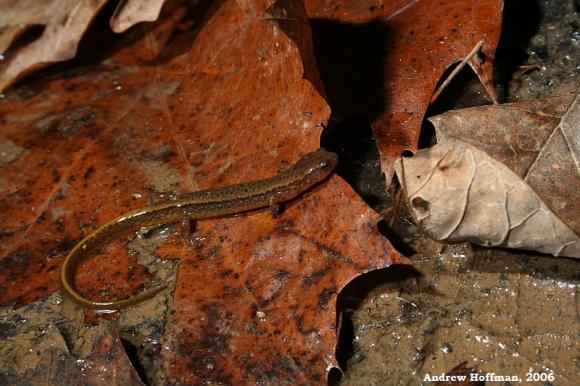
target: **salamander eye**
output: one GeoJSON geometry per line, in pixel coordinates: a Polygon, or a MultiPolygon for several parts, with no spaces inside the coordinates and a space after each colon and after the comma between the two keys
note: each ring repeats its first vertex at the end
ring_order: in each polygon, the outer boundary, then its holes
{"type": "Polygon", "coordinates": [[[320,167],[325,168],[329,166],[329,162],[325,160],[326,161],[322,161],[320,164],[320,167]]]}

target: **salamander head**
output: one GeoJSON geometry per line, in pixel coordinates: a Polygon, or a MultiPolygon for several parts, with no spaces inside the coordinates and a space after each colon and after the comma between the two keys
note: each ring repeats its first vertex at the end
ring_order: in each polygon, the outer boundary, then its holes
{"type": "Polygon", "coordinates": [[[338,157],[335,153],[327,151],[321,148],[316,151],[306,154],[294,165],[294,169],[300,173],[310,184],[314,184],[328,176],[336,166],[338,161],[338,157]]]}

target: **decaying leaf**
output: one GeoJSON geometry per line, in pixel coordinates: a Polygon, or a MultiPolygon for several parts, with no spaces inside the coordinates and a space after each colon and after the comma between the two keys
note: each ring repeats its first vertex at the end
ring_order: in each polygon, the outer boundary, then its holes
{"type": "MultiPolygon", "coordinates": [[[[82,237],[110,218],[165,196],[274,176],[284,164],[295,162],[304,153],[320,147],[320,134],[331,110],[314,86],[316,79],[303,79],[304,74],[317,75],[311,50],[303,7],[295,6],[281,13],[297,23],[283,23],[293,33],[285,33],[262,13],[272,5],[271,1],[231,1],[215,4],[200,26],[173,34],[163,24],[176,25],[176,18],[162,16],[153,28],[131,28],[131,44],[113,48],[112,55],[85,72],[39,80],[34,94],[27,94],[24,108],[20,89],[9,92],[0,102],[0,144],[10,140],[10,148],[23,148],[1,167],[0,181],[0,231],[4,248],[0,256],[0,305],[23,305],[58,289],[58,269],[65,255],[82,237]],[[150,47],[167,36],[174,36],[167,48],[151,62],[150,47]]],[[[197,222],[194,246],[172,238],[148,256],[153,262],[159,257],[180,259],[175,294],[164,302],[173,309],[158,335],[163,347],[158,363],[169,383],[325,383],[328,369],[336,364],[336,297],[341,288],[361,273],[403,261],[376,229],[377,216],[338,175],[289,203],[277,219],[267,211],[197,222]]],[[[136,265],[123,237],[106,247],[106,255],[87,261],[77,272],[78,289],[89,298],[102,299],[131,296],[151,279],[148,270],[136,265]]],[[[145,303],[124,312],[135,318],[147,318],[145,303]]]]}
{"type": "Polygon", "coordinates": [[[119,337],[118,331],[108,321],[102,321],[99,327],[87,330],[84,337],[85,341],[79,357],[71,355],[61,333],[57,327],[51,324],[38,329],[29,329],[19,332],[15,325],[14,331],[4,331],[0,345],[0,378],[3,384],[23,385],[28,384],[66,385],[81,384],[87,385],[138,386],[144,385],[128,358],[119,337]]]}
{"type": "Polygon", "coordinates": [[[537,165],[550,165],[556,172],[564,165],[571,164],[570,177],[561,181],[556,181],[558,185],[571,184],[571,195],[562,199],[577,200],[578,166],[573,162],[578,156],[578,142],[579,133],[577,96],[560,99],[558,105],[542,102],[524,103],[507,105],[502,114],[503,106],[467,109],[465,114],[459,111],[432,118],[438,134],[438,144],[429,149],[420,151],[413,157],[400,159],[397,165],[397,174],[406,192],[410,207],[417,221],[432,238],[453,242],[469,240],[481,245],[528,249],[560,256],[580,257],[580,239],[573,229],[557,216],[527,182],[535,169],[542,170],[547,179],[546,168],[537,165]],[[517,134],[526,131],[528,139],[535,139],[533,148],[524,149],[532,153],[533,157],[520,157],[511,159],[515,172],[485,152],[452,136],[449,128],[455,126],[454,133],[469,131],[473,143],[478,143],[481,148],[495,148],[494,153],[519,153],[512,143],[520,147],[530,144],[517,134]],[[456,124],[466,122],[467,116],[478,116],[478,123],[486,116],[488,123],[478,132],[471,131],[465,125],[457,128],[456,124]],[[518,117],[525,130],[512,132],[504,119],[507,114],[512,121],[518,117]],[[513,142],[502,145],[497,140],[511,134],[517,138],[513,142]],[[538,130],[537,120],[549,124],[538,130]],[[539,107],[540,103],[545,109],[530,110],[531,106],[539,107]],[[500,123],[493,129],[495,118],[500,123]],[[528,124],[535,119],[536,125],[528,124]]]}
{"type": "MultiPolygon", "coordinates": [[[[5,61],[0,67],[0,93],[19,79],[31,72],[47,66],[53,63],[71,59],[76,55],[78,45],[83,35],[100,9],[106,4],[108,0],[52,0],[39,2],[34,0],[13,1],[9,0],[0,0],[0,53],[5,61]],[[44,30],[39,38],[23,47],[19,47],[8,55],[4,54],[17,37],[21,35],[29,29],[38,26],[43,26],[44,30]]],[[[139,22],[146,21],[153,21],[157,19],[165,0],[148,1],[132,0],[124,0],[119,3],[110,21],[111,28],[118,33],[123,32],[139,22]]]]}
{"type": "Polygon", "coordinates": [[[162,7],[166,0],[142,1],[144,0],[121,0],[111,18],[110,23],[111,28],[114,32],[119,33],[123,32],[139,22],[154,21],[158,19],[162,7]]]}
{"type": "Polygon", "coordinates": [[[428,119],[434,124],[438,138],[450,136],[471,144],[506,165],[528,184],[557,216],[565,222],[576,234],[580,234],[580,196],[578,192],[580,185],[580,174],[578,162],[580,158],[580,105],[578,95],[572,95],[553,97],[545,99],[505,104],[498,106],[487,106],[451,111],[428,119]]]}
{"type": "Polygon", "coordinates": [[[389,184],[394,173],[393,164],[403,151],[416,149],[422,121],[437,82],[449,66],[462,60],[479,42],[483,42],[480,57],[469,62],[493,99],[495,92],[491,81],[493,59],[500,33],[503,1],[497,0],[474,1],[468,0],[447,2],[438,0],[390,1],[308,0],[306,4],[307,12],[312,21],[317,56],[335,118],[343,119],[362,114],[370,121],[381,157],[381,167],[389,184]]]}
{"type": "Polygon", "coordinates": [[[120,339],[118,330],[113,324],[105,320],[101,320],[98,327],[84,331],[86,335],[82,337],[83,344],[80,348],[80,352],[82,359],[74,361],[74,366],[66,372],[70,374],[68,380],[64,380],[63,384],[71,384],[80,383],[92,385],[100,385],[104,384],[116,386],[131,385],[140,386],[144,385],[132,364],[127,356],[123,345],[120,339]],[[79,368],[82,376],[79,380],[79,368]]]}
{"type": "Polygon", "coordinates": [[[21,48],[11,57],[6,57],[4,66],[0,70],[0,92],[13,83],[20,77],[27,73],[52,63],[69,59],[75,56],[79,41],[96,14],[106,2],[106,0],[87,0],[77,1],[55,0],[40,2],[33,0],[18,1],[0,0],[0,53],[4,53],[15,38],[29,28],[36,25],[44,25],[44,31],[38,39],[21,48]]]}

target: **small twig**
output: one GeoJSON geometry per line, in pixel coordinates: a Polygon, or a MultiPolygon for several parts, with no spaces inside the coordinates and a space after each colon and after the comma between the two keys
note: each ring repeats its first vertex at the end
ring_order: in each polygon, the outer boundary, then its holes
{"type": "Polygon", "coordinates": [[[455,68],[447,78],[443,82],[438,88],[433,95],[430,101],[430,105],[437,99],[443,90],[451,81],[470,59],[477,55],[481,48],[484,41],[479,41],[472,50],[455,68]]]}
{"type": "Polygon", "coordinates": [[[537,64],[532,64],[528,65],[522,65],[518,67],[518,71],[513,75],[514,79],[518,80],[526,73],[534,70],[541,69],[541,66],[537,64]]]}

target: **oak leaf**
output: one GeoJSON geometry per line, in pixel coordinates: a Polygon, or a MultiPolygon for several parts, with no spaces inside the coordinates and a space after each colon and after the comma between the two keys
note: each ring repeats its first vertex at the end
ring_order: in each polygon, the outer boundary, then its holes
{"type": "MultiPolygon", "coordinates": [[[[105,221],[168,195],[250,181],[276,175],[282,165],[296,162],[303,153],[319,148],[321,132],[331,111],[315,86],[319,83],[304,10],[298,3],[282,12],[279,7],[271,8],[271,1],[227,1],[212,4],[202,20],[181,20],[192,16],[182,10],[161,18],[152,26],[137,26],[129,30],[131,45],[117,43],[109,56],[86,71],[36,81],[34,93],[26,94],[26,108],[22,102],[24,86],[11,91],[0,102],[2,130],[0,141],[15,151],[0,174],[0,230],[4,248],[0,255],[0,304],[25,304],[58,290],[58,268],[69,250],[83,237],[105,221]],[[190,30],[180,30],[177,25],[196,25],[190,30]],[[151,48],[166,47],[159,53],[151,48]]],[[[76,273],[77,287],[88,298],[106,300],[138,293],[155,275],[159,280],[169,276],[165,267],[147,270],[133,261],[145,253],[153,265],[161,257],[180,261],[175,287],[144,303],[122,311],[122,318],[130,315],[139,334],[154,313],[172,309],[155,331],[164,348],[157,363],[169,383],[325,383],[328,369],[338,365],[335,357],[338,292],[353,278],[365,272],[404,261],[377,230],[378,217],[339,176],[333,176],[319,186],[287,204],[281,216],[275,218],[267,211],[197,222],[194,246],[174,239],[166,240],[167,228],[150,231],[155,236],[136,238],[130,245],[122,235],[99,256],[87,260],[76,273]],[[137,252],[129,246],[139,242],[155,245],[137,252]]]]}
{"type": "Polygon", "coordinates": [[[481,42],[481,51],[467,62],[478,76],[489,95],[495,102],[495,91],[492,81],[492,64],[501,29],[503,1],[497,0],[472,1],[468,0],[447,2],[437,0],[401,1],[308,0],[305,5],[311,20],[318,61],[335,119],[342,119],[363,115],[370,121],[381,159],[381,167],[389,186],[393,175],[395,160],[406,150],[416,151],[422,121],[437,83],[449,66],[462,60],[481,42]]]}

